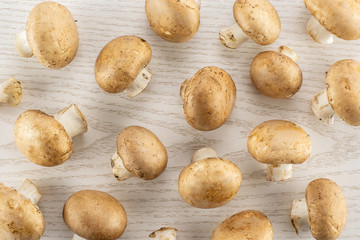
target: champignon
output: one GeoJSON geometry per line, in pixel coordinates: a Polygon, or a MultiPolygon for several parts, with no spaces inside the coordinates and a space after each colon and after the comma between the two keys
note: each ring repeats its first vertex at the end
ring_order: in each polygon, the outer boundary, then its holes
{"type": "Polygon", "coordinates": [[[64,163],[70,156],[72,154],[73,148],[72,138],[87,131],[87,124],[86,119],[75,104],[71,104],[71,105],[55,114],[55,116],[50,116],[39,110],[28,110],[21,114],[17,120],[14,128],[15,142],[20,151],[31,161],[36,164],[47,167],[56,166],[64,163]]]}
{"type": "Polygon", "coordinates": [[[244,42],[250,38],[258,44],[261,45],[268,45],[274,42],[279,36],[281,29],[281,25],[279,16],[276,10],[268,0],[236,0],[233,7],[233,13],[236,23],[233,25],[220,31],[219,36],[221,43],[226,47],[235,49],[241,46],[244,42]]]}
{"type": "Polygon", "coordinates": [[[181,1],[175,0],[145,0],[145,9],[148,21],[151,27],[156,34],[162,38],[167,41],[178,43],[187,41],[193,37],[197,32],[199,28],[200,22],[200,0],[185,0],[181,1]]]}
{"type": "Polygon", "coordinates": [[[5,103],[11,106],[17,106],[20,102],[22,98],[22,92],[21,83],[18,81],[13,77],[12,77],[1,83],[0,84],[0,103],[5,103]]]}
{"type": "Polygon", "coordinates": [[[122,36],[112,40],[103,48],[98,57],[95,64],[95,78],[100,87],[105,91],[111,93],[119,93],[126,90],[129,97],[134,97],[143,92],[150,82],[152,74],[150,70],[147,67],[150,62],[152,55],[152,51],[150,45],[143,39],[136,36],[122,36]]]}
{"type": "Polygon", "coordinates": [[[291,211],[291,220],[297,234],[303,234],[301,233],[310,229],[314,238],[318,240],[334,240],[338,238],[342,232],[345,226],[347,217],[347,207],[346,200],[339,186],[334,182],[328,179],[321,178],[312,181],[308,185],[305,192],[305,199],[295,200],[293,201],[291,211]]]}
{"type": "Polygon", "coordinates": [[[36,204],[41,199],[41,195],[36,187],[29,179],[25,179],[25,180],[17,191],[4,185],[5,184],[0,183],[0,207],[1,211],[0,218],[0,239],[5,240],[36,240],[40,239],[44,232],[45,228],[45,222],[42,214],[36,204]]]}
{"type": "Polygon", "coordinates": [[[360,38],[360,30],[358,26],[360,25],[360,3],[355,0],[304,0],[305,5],[312,15],[307,24],[307,31],[314,41],[323,44],[332,44],[334,40],[332,34],[345,40],[354,40],[360,38]]]}
{"type": "Polygon", "coordinates": [[[326,89],[318,93],[311,101],[311,107],[314,113],[318,118],[318,119],[331,125],[334,121],[334,115],[335,113],[348,124],[354,126],[360,126],[360,62],[353,60],[347,59],[339,61],[332,65],[326,75],[326,89]]]}
{"type": "Polygon", "coordinates": [[[217,67],[206,67],[201,69],[190,79],[188,79],[181,84],[180,95],[184,102],[184,112],[187,122],[195,129],[203,131],[209,131],[220,127],[227,121],[234,107],[236,95],[236,87],[230,75],[225,71],[217,67]]]}
{"type": "Polygon", "coordinates": [[[66,202],[63,209],[63,219],[67,226],[74,232],[74,236],[73,240],[97,239],[106,240],[114,240],[120,237],[126,229],[127,223],[127,215],[121,203],[116,199],[110,195],[104,192],[93,190],[83,190],[73,194],[66,202]]]}
{"type": "Polygon", "coordinates": [[[150,240],[151,239],[164,240],[176,240],[177,231],[179,231],[175,228],[169,227],[164,227],[155,231],[149,235],[150,240]]]}
{"type": "Polygon", "coordinates": [[[178,191],[182,198],[189,204],[195,207],[206,209],[219,207],[224,205],[232,200],[239,190],[242,178],[240,170],[235,164],[228,160],[216,157],[216,152],[210,148],[202,148],[195,152],[192,158],[192,163],[183,169],[180,174],[178,180],[178,191]]]}
{"type": "Polygon", "coordinates": [[[211,240],[223,240],[227,239],[246,240],[273,240],[273,230],[272,225],[269,219],[262,213],[258,211],[254,210],[249,210],[240,212],[228,218],[219,225],[213,232],[211,240]]]}
{"type": "Polygon", "coordinates": [[[162,174],[167,165],[168,157],[166,149],[162,143],[156,135],[148,129],[138,126],[129,126],[120,132],[117,138],[117,150],[111,158],[112,171],[115,177],[120,181],[122,181],[135,176],[144,180],[153,180],[162,174]]]}
{"type": "Polygon", "coordinates": [[[75,21],[70,11],[64,6],[58,3],[46,1],[36,5],[31,11],[27,23],[26,30],[16,35],[15,42],[15,46],[20,55],[24,57],[30,57],[34,54],[40,63],[45,66],[54,69],[58,69],[67,66],[74,58],[77,52],[79,44],[78,31],[75,21]]]}
{"type": "Polygon", "coordinates": [[[311,151],[311,143],[309,135],[299,126],[291,122],[283,120],[271,120],[262,123],[253,129],[248,138],[247,144],[248,150],[254,159],[261,163],[267,164],[267,180],[272,181],[281,181],[289,179],[292,177],[292,164],[300,164],[304,162],[309,158],[311,151]]]}

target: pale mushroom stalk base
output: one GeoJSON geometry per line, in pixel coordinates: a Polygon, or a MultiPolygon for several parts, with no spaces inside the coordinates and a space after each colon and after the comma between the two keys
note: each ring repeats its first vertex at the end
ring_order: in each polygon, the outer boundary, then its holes
{"type": "Polygon", "coordinates": [[[295,51],[290,48],[286,46],[281,46],[278,48],[278,52],[281,54],[285,55],[290,58],[295,62],[299,61],[298,60],[298,57],[295,51]]]}
{"type": "Polygon", "coordinates": [[[149,85],[152,75],[151,71],[145,67],[139,74],[133,82],[126,90],[129,97],[134,97],[138,95],[142,92],[143,92],[145,88],[149,85]]]}
{"type": "Polygon", "coordinates": [[[28,43],[27,38],[26,31],[24,31],[22,32],[17,34],[15,38],[15,47],[19,54],[22,56],[26,58],[32,57],[33,55],[32,49],[30,47],[28,43]]]}
{"type": "Polygon", "coordinates": [[[177,229],[170,227],[164,227],[160,229],[156,231],[155,231],[149,235],[149,238],[153,239],[164,240],[176,240],[177,230],[177,229]]]}
{"type": "Polygon", "coordinates": [[[328,100],[327,93],[326,89],[324,89],[316,95],[315,95],[311,101],[311,107],[313,112],[317,118],[321,121],[325,122],[330,125],[334,123],[334,117],[335,113],[332,108],[328,100]]]}
{"type": "Polygon", "coordinates": [[[293,226],[295,230],[298,235],[304,232],[308,232],[310,228],[308,217],[308,211],[306,201],[305,199],[297,199],[299,200],[295,200],[292,202],[291,213],[291,221],[293,226]]]}
{"type": "Polygon", "coordinates": [[[266,179],[273,182],[283,181],[288,179],[292,178],[292,164],[284,164],[274,165],[268,164],[267,167],[267,174],[266,179]]]}
{"type": "Polygon", "coordinates": [[[74,233],[72,240],[86,240],[86,238],[83,238],[75,234],[74,233]]]}
{"type": "Polygon", "coordinates": [[[68,134],[72,138],[87,131],[87,123],[85,118],[81,112],[75,104],[71,104],[71,105],[55,114],[54,118],[63,125],[63,126],[68,134]]]}
{"type": "Polygon", "coordinates": [[[235,49],[239,47],[245,42],[248,40],[248,36],[244,33],[237,23],[236,23],[231,26],[222,30],[219,32],[219,36],[220,40],[224,46],[233,49],[235,49]]]}
{"type": "Polygon", "coordinates": [[[309,34],[315,41],[321,44],[325,44],[328,45],[333,43],[334,41],[333,35],[326,30],[319,22],[316,18],[312,16],[309,20],[306,27],[309,34]]]}
{"type": "Polygon", "coordinates": [[[18,191],[18,192],[26,198],[30,199],[32,203],[37,204],[41,198],[41,195],[39,191],[35,185],[28,179],[26,178],[19,188],[18,191]]]}
{"type": "Polygon", "coordinates": [[[119,181],[123,181],[132,177],[134,177],[134,175],[126,169],[121,158],[116,151],[112,157],[111,158],[111,163],[112,171],[114,175],[119,181]]]}
{"type": "Polygon", "coordinates": [[[192,156],[191,162],[193,163],[200,160],[208,158],[216,158],[217,156],[217,155],[216,151],[209,147],[204,147],[206,148],[202,148],[194,152],[194,154],[192,156]]]}
{"type": "Polygon", "coordinates": [[[20,82],[18,81],[13,77],[10,78],[0,84],[0,102],[3,103],[10,104],[8,105],[14,106],[18,105],[20,103],[22,96],[22,90],[20,82]]]}

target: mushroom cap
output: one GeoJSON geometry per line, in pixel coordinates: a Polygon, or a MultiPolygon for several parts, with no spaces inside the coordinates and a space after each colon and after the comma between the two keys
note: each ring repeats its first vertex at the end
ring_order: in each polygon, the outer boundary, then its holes
{"type": "Polygon", "coordinates": [[[114,240],[120,237],[126,229],[127,221],[127,215],[121,203],[109,194],[100,191],[92,190],[84,190],[74,193],[66,202],[63,209],[63,219],[67,226],[76,234],[86,239],[93,240],[114,240]]]}
{"type": "Polygon", "coordinates": [[[328,72],[326,77],[327,91],[328,100],[335,113],[347,123],[354,126],[360,126],[360,63],[354,60],[347,59],[339,61],[332,65],[328,72]]]}
{"type": "Polygon", "coordinates": [[[121,131],[122,132],[118,135],[117,142],[117,151],[119,155],[123,162],[125,168],[134,175],[139,178],[146,180],[151,180],[157,178],[165,169],[167,165],[168,157],[166,149],[162,143],[159,139],[154,133],[147,129],[139,126],[130,126],[121,131]]]}
{"type": "Polygon", "coordinates": [[[28,110],[21,114],[17,120],[14,128],[15,142],[20,151],[31,161],[36,164],[49,167],[62,164],[71,156],[73,149],[73,144],[71,138],[67,133],[63,126],[53,117],[48,115],[41,111],[37,110],[28,110]]]}
{"type": "Polygon", "coordinates": [[[278,37],[280,33],[281,29],[281,25],[279,16],[276,10],[271,3],[267,0],[236,0],[233,7],[233,14],[236,21],[239,26],[245,34],[259,45],[267,45],[273,43],[278,37]]]}
{"type": "Polygon", "coordinates": [[[204,131],[213,130],[223,125],[229,117],[234,107],[236,95],[236,87],[230,75],[225,71],[217,67],[206,67],[199,70],[192,78],[187,80],[182,84],[181,89],[184,93],[183,100],[184,98],[184,113],[187,121],[193,128],[204,131]]]}
{"type": "Polygon", "coordinates": [[[316,179],[309,183],[306,189],[305,194],[306,201],[308,209],[309,222],[312,235],[318,240],[334,240],[338,238],[342,232],[345,226],[347,217],[347,207],[346,200],[339,186],[334,182],[328,179],[316,179]]]}
{"type": "Polygon", "coordinates": [[[143,69],[151,62],[152,52],[150,45],[143,39],[136,36],[122,36],[112,40],[103,48],[98,57],[95,64],[95,78],[100,87],[105,91],[111,93],[118,93],[123,91],[131,85],[143,69]]]}
{"type": "Polygon", "coordinates": [[[191,205],[198,208],[208,209],[209,208],[215,208],[224,205],[232,200],[239,190],[242,178],[240,170],[235,164],[228,160],[219,158],[208,158],[199,160],[189,165],[182,170],[179,176],[178,183],[178,189],[179,193],[184,200],[191,205]]]}
{"type": "Polygon", "coordinates": [[[273,230],[272,225],[269,219],[262,213],[258,211],[254,210],[249,210],[240,212],[228,218],[219,225],[213,232],[211,240],[249,240],[247,239],[256,240],[273,240],[273,230]]]}
{"type": "Polygon", "coordinates": [[[38,240],[43,235],[45,228],[45,223],[44,218],[41,212],[37,206],[31,202],[31,200],[26,198],[15,190],[4,185],[5,184],[0,183],[0,207],[1,211],[0,218],[0,239],[15,240],[38,240]]]}
{"type": "Polygon", "coordinates": [[[178,43],[180,42],[184,42],[192,38],[197,32],[199,27],[200,21],[200,10],[195,0],[184,0],[180,1],[176,0],[145,0],[145,8],[148,20],[151,27],[155,33],[165,40],[178,43]]]}
{"type": "Polygon", "coordinates": [[[258,54],[254,59],[251,66],[250,72],[250,76],[253,83],[257,90],[263,94],[269,97],[276,98],[288,98],[295,94],[300,88],[302,84],[302,72],[297,63],[287,56],[273,51],[267,51],[258,54]]]}
{"type": "Polygon", "coordinates": [[[261,163],[276,165],[279,164],[301,164],[309,158],[311,151],[311,143],[309,135],[299,126],[291,122],[283,120],[270,120],[262,123],[253,129],[248,138],[247,145],[249,153],[252,155],[254,159],[261,163]]]}
{"type": "Polygon", "coordinates": [[[307,8],[310,12],[319,22],[325,29],[336,36],[345,40],[354,40],[360,38],[360,28],[358,27],[360,24],[360,2],[353,0],[304,0],[305,4],[307,8]]]}
{"type": "Polygon", "coordinates": [[[42,2],[33,8],[28,19],[26,30],[28,43],[34,54],[41,64],[49,68],[58,69],[64,67],[70,63],[74,58],[78,49],[79,41],[77,27],[74,19],[71,13],[67,8],[60,4],[55,2],[42,2]]]}

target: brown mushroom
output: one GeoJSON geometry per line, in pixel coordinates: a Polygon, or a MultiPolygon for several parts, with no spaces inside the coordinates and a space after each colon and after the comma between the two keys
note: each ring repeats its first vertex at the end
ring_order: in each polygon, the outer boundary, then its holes
{"type": "Polygon", "coordinates": [[[169,227],[164,227],[155,231],[149,235],[150,240],[151,239],[164,240],[176,240],[177,231],[179,231],[175,228],[169,227]]]}
{"type": "Polygon", "coordinates": [[[22,92],[21,83],[18,81],[13,77],[12,77],[1,83],[0,84],[0,103],[5,103],[11,106],[17,106],[20,102],[22,98],[22,92]]]}

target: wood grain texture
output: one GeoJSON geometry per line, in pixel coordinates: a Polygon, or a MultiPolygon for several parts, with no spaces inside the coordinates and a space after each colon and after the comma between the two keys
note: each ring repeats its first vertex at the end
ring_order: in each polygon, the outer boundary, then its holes
{"type": "Polygon", "coordinates": [[[122,202],[128,214],[128,227],[121,239],[146,239],[149,233],[163,226],[171,226],[179,229],[178,239],[209,239],[213,230],[224,219],[237,212],[249,209],[256,209],[266,214],[273,223],[275,240],[298,239],[290,223],[290,207],[293,199],[303,197],[306,186],[311,180],[321,177],[330,178],[340,185],[346,197],[349,211],[347,226],[339,239],[360,239],[360,147],[360,129],[348,125],[339,119],[330,127],[317,121],[311,112],[309,102],[312,96],[325,87],[325,73],[334,62],[347,58],[360,60],[360,41],[349,42],[338,39],[330,46],[317,45],[306,33],[305,26],[310,15],[301,0],[271,0],[281,17],[282,31],[278,40],[270,46],[260,47],[250,40],[237,50],[225,49],[218,39],[218,31],[234,22],[232,14],[233,0],[202,0],[200,29],[193,39],[183,44],[168,43],[157,36],[150,28],[146,18],[143,0],[72,1],[68,0],[59,1],[71,11],[76,19],[80,36],[80,47],[76,57],[70,65],[60,70],[45,69],[35,58],[23,59],[15,52],[14,39],[16,33],[24,30],[29,11],[40,0],[0,0],[0,80],[13,76],[22,82],[24,96],[19,106],[15,108],[0,105],[0,181],[12,187],[18,187],[26,176],[35,182],[44,197],[38,204],[46,218],[46,230],[43,239],[54,240],[71,239],[72,233],[62,221],[62,207],[68,197],[77,190],[92,189],[108,192],[122,202]],[[88,120],[89,132],[74,139],[75,148],[72,156],[64,165],[53,168],[40,167],[27,160],[16,148],[13,137],[13,126],[19,114],[28,109],[38,109],[52,114],[72,103],[76,103],[88,120]],[[193,151],[208,144],[218,151],[218,155],[233,161],[242,170],[243,180],[240,190],[234,200],[219,209],[206,210],[193,208],[183,201],[177,191],[177,179],[180,172],[189,162],[193,151]],[[303,164],[294,167],[294,177],[289,181],[278,183],[267,182],[264,177],[265,166],[253,160],[246,148],[246,141],[249,133],[258,124],[269,119],[283,119],[293,121],[305,129],[311,136],[313,150],[310,159],[303,164]],[[150,66],[154,76],[148,88],[136,98],[131,99],[125,94],[108,94],[102,91],[95,81],[93,69],[96,58],[103,46],[115,37],[134,34],[147,40],[153,49],[153,57],[150,66]],[[237,97],[234,110],[227,123],[215,131],[201,132],[191,128],[186,122],[179,94],[180,84],[204,66],[218,66],[227,71],[234,79],[237,89],[237,97]],[[144,181],[134,178],[119,183],[111,173],[110,158],[115,150],[117,134],[128,125],[140,125],[153,131],[162,141],[168,150],[169,162],[167,169],[160,177],[152,181],[144,181]],[[289,100],[273,100],[258,93],[249,79],[250,64],[256,54],[265,50],[273,50],[282,45],[286,45],[294,49],[299,56],[299,65],[303,71],[304,81],[301,90],[289,100]]]}

